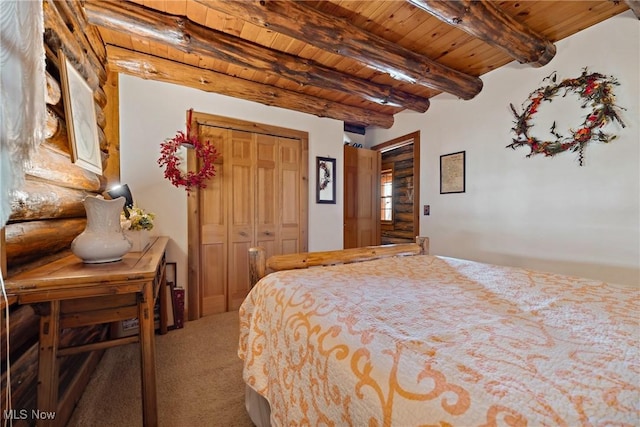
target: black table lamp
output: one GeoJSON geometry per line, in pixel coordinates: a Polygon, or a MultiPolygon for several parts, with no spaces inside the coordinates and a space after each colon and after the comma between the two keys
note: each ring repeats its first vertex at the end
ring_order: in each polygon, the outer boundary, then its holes
{"type": "Polygon", "coordinates": [[[109,190],[107,190],[107,194],[113,199],[120,197],[125,197],[126,201],[125,202],[125,208],[132,208],[134,204],[131,192],[127,184],[124,184],[115,186],[109,190]]]}

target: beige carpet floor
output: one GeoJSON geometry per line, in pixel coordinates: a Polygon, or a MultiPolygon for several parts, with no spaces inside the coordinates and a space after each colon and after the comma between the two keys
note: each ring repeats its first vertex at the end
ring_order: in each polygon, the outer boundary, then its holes
{"type": "MultiPolygon", "coordinates": [[[[248,427],[253,425],[245,411],[244,402],[244,384],[242,380],[242,363],[237,354],[239,330],[238,311],[208,316],[195,321],[186,322],[183,329],[173,330],[165,335],[156,335],[156,372],[159,427],[227,426],[248,427]]],[[[142,415],[139,344],[131,344],[106,350],[67,426],[72,427],[142,426],[142,415]]]]}

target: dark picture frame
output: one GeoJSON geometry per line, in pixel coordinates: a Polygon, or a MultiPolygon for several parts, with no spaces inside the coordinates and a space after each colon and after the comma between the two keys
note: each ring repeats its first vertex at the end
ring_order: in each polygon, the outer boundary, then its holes
{"type": "Polygon", "coordinates": [[[336,204],[336,159],[325,157],[316,157],[316,202],[326,204],[336,204]]]}
{"type": "Polygon", "coordinates": [[[66,125],[70,144],[72,162],[92,172],[102,175],[103,171],[102,164],[102,158],[98,133],[93,91],[89,85],[82,76],[73,66],[61,49],[58,54],[60,69],[66,125]]]}
{"type": "Polygon", "coordinates": [[[166,262],[165,267],[165,279],[166,285],[164,289],[165,295],[164,297],[166,302],[166,311],[163,316],[166,316],[167,322],[166,322],[168,329],[175,329],[176,308],[176,304],[174,292],[177,281],[177,262],[166,262]]]}
{"type": "Polygon", "coordinates": [[[165,272],[166,282],[175,285],[175,284],[177,280],[177,263],[175,262],[166,262],[165,267],[165,272]]]}
{"type": "Polygon", "coordinates": [[[440,156],[440,194],[461,193],[465,193],[466,177],[465,178],[466,170],[466,151],[461,151],[440,156]]]}

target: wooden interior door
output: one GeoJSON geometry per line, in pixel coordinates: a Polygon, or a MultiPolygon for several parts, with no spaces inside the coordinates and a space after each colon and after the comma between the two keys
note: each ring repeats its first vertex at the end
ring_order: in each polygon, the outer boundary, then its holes
{"type": "MultiPolygon", "coordinates": [[[[226,185],[229,175],[220,155],[216,162],[216,174],[215,179],[209,181],[204,189],[199,190],[198,206],[199,216],[199,274],[200,274],[198,291],[197,308],[201,315],[226,311],[227,301],[227,256],[228,252],[227,225],[228,220],[227,199],[225,191],[226,185]]],[[[203,140],[207,140],[216,147],[218,153],[223,153],[225,142],[229,137],[229,130],[214,127],[204,126],[200,128],[199,137],[203,140]]]]}
{"type": "Polygon", "coordinates": [[[248,256],[249,248],[255,245],[256,206],[255,202],[256,168],[256,134],[239,130],[230,130],[231,136],[226,142],[224,155],[228,177],[226,190],[227,194],[227,208],[229,213],[228,232],[229,249],[228,258],[227,283],[228,299],[225,311],[234,310],[238,308],[246,296],[249,290],[248,256]]]}
{"type": "Polygon", "coordinates": [[[306,252],[307,250],[308,184],[306,166],[299,160],[308,158],[307,146],[298,139],[278,137],[278,153],[279,165],[277,186],[279,190],[279,214],[278,227],[277,254],[284,254],[300,252],[306,252]]]}
{"type": "MultiPolygon", "coordinates": [[[[255,246],[262,246],[265,250],[268,257],[278,252],[277,243],[280,234],[278,219],[281,206],[279,194],[278,179],[279,164],[278,159],[278,138],[272,135],[256,134],[257,159],[256,192],[255,196],[256,208],[255,246]]],[[[248,262],[248,250],[245,254],[248,262]]],[[[247,285],[249,287],[247,271],[247,285]]]]}
{"type": "Polygon", "coordinates": [[[344,150],[344,212],[343,235],[343,245],[344,249],[357,247],[357,198],[355,195],[357,191],[358,159],[357,148],[345,145],[344,150]]]}
{"type": "Polygon", "coordinates": [[[381,154],[377,151],[344,145],[344,223],[343,244],[344,248],[360,247],[380,244],[380,190],[381,154]]]}
{"type": "MultiPolygon", "coordinates": [[[[270,255],[307,251],[308,203],[308,136],[303,132],[246,122],[200,113],[194,113],[191,127],[197,128],[200,140],[214,144],[220,155],[216,163],[216,175],[204,189],[197,189],[189,198],[189,321],[205,315],[238,309],[250,290],[248,263],[249,247],[262,246],[270,255]]],[[[194,158],[190,154],[190,169],[194,158]]]]}

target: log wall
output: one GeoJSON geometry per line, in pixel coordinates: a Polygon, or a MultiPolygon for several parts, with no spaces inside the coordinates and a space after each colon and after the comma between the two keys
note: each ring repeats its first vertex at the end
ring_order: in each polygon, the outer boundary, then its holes
{"type": "Polygon", "coordinates": [[[381,160],[383,166],[382,169],[391,168],[394,170],[393,179],[393,222],[390,224],[383,223],[381,226],[381,244],[402,243],[409,243],[414,242],[416,233],[414,229],[414,196],[413,192],[414,168],[414,148],[412,143],[383,153],[381,160]]]}
{"type": "MultiPolygon", "coordinates": [[[[11,217],[0,237],[3,243],[0,256],[5,278],[69,254],[71,241],[85,229],[86,220],[83,198],[103,193],[109,183],[119,180],[119,158],[117,154],[117,109],[117,74],[110,75],[106,67],[106,49],[97,29],[88,23],[80,2],[68,0],[43,0],[45,31],[43,39],[46,54],[47,110],[48,115],[46,140],[35,153],[26,172],[25,183],[13,196],[11,217]],[[84,169],[72,162],[60,70],[59,51],[63,52],[93,90],[103,168],[102,176],[84,169]],[[109,117],[115,111],[115,124],[109,117]],[[108,100],[115,93],[114,101],[108,100]]],[[[20,306],[14,304],[10,308],[10,350],[12,394],[12,409],[18,410],[26,409],[30,414],[36,403],[39,315],[30,305],[20,306]]],[[[60,400],[57,419],[57,425],[65,425],[102,353],[94,352],[60,358],[60,400]]],[[[94,342],[106,336],[108,327],[100,326],[66,329],[60,332],[63,346],[94,342]]],[[[6,348],[2,345],[2,414],[5,408],[6,348]]],[[[7,331],[3,322],[1,339],[4,344],[7,331]]],[[[26,425],[33,425],[35,420],[27,420],[26,425]]]]}

